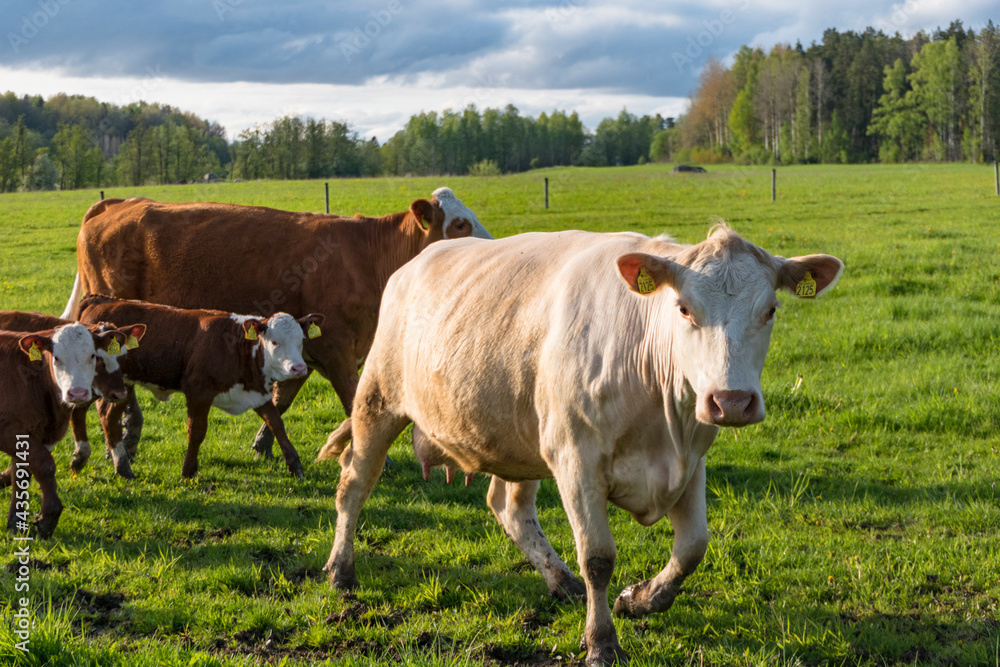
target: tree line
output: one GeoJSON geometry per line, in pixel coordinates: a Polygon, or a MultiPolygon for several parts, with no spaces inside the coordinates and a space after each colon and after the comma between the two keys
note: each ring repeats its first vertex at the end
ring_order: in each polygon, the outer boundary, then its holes
{"type": "Polygon", "coordinates": [[[576,112],[557,110],[534,117],[522,115],[515,106],[418,113],[385,143],[361,137],[345,122],[286,116],[244,131],[230,143],[222,126],[167,105],[140,102],[117,106],[83,96],[0,96],[0,191],[178,183],[200,180],[211,174],[234,179],[296,179],[384,175],[499,174],[551,166],[633,165],[648,160],[667,161],[773,163],[997,160],[1000,131],[1000,29],[991,22],[976,33],[955,20],[948,28],[905,38],[869,28],[861,32],[826,30],[821,41],[810,46],[779,44],[768,50],[741,46],[730,67],[711,57],[703,68],[687,112],[676,119],[622,112],[588,132],[576,112]]]}
{"type": "Polygon", "coordinates": [[[869,28],[861,33],[826,30],[822,42],[809,47],[776,45],[770,51],[742,46],[730,67],[711,59],[703,69],[688,112],[671,135],[660,139],[666,153],[676,152],[681,158],[708,161],[736,160],[751,163],[950,161],[985,161],[997,159],[1000,130],[1000,30],[991,21],[978,32],[964,29],[960,20],[929,35],[921,31],[908,39],[869,28]]]}

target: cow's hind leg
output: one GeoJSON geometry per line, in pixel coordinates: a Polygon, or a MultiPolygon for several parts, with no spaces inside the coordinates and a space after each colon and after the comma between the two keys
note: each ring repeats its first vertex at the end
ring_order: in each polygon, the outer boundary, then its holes
{"type": "Polygon", "coordinates": [[[359,514],[382,471],[390,445],[410,421],[407,417],[390,412],[387,408],[379,387],[373,383],[369,391],[359,395],[358,408],[353,417],[354,442],[341,460],[343,466],[337,492],[337,520],[335,538],[329,559],[324,569],[329,575],[331,586],[340,589],[351,589],[357,585],[354,560],[354,536],[359,514]]]}
{"type": "Polygon", "coordinates": [[[607,508],[608,494],[606,482],[596,471],[600,470],[597,457],[600,450],[598,443],[575,441],[569,434],[548,437],[550,445],[543,447],[543,451],[558,452],[558,466],[550,462],[576,541],[579,565],[586,586],[587,610],[583,642],[587,650],[586,664],[590,667],[610,665],[618,661],[627,663],[627,656],[619,645],[608,602],[608,592],[616,557],[616,546],[610,530],[607,508]]]}
{"type": "Polygon", "coordinates": [[[580,600],[586,597],[586,587],[557,555],[541,529],[537,517],[535,501],[540,484],[539,480],[517,483],[509,482],[493,477],[487,496],[487,502],[506,533],[543,577],[551,595],[565,601],[580,600]]]}
{"type": "Polygon", "coordinates": [[[187,425],[188,445],[182,469],[182,478],[192,478],[196,476],[198,468],[198,457],[199,449],[207,433],[208,416],[211,408],[211,402],[193,401],[188,397],[187,410],[187,425]]]}
{"type": "Polygon", "coordinates": [[[638,617],[646,614],[665,611],[671,607],[684,581],[697,567],[705,555],[709,540],[705,494],[705,461],[703,457],[682,496],[668,514],[675,534],[671,557],[666,567],[654,578],[629,586],[620,593],[614,605],[614,614],[629,617],[638,617]]]}
{"type": "MultiPolygon", "coordinates": [[[[293,402],[295,398],[308,379],[310,372],[306,376],[276,383],[272,393],[272,403],[276,406],[278,415],[283,415],[293,402]]],[[[265,458],[273,458],[273,451],[274,435],[265,419],[255,437],[251,448],[256,454],[265,458]]]]}

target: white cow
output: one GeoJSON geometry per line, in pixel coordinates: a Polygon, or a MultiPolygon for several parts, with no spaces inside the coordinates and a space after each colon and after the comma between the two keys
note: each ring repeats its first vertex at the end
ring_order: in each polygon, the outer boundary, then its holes
{"type": "Polygon", "coordinates": [[[833,256],[775,257],[721,225],[705,241],[692,247],[630,233],[599,234],[576,231],[526,234],[487,243],[472,239],[432,246],[393,275],[383,297],[379,324],[353,406],[353,445],[343,452],[335,543],[326,567],[333,587],[356,586],[353,541],[358,515],[379,475],[390,444],[411,419],[445,454],[467,471],[494,474],[487,501],[503,527],[556,594],[579,595],[584,588],[547,542],[536,520],[535,499],[540,479],[554,476],[574,533],[587,601],[585,638],[590,666],[623,658],[606,598],[617,550],[608,523],[608,500],[630,512],[644,526],[669,515],[675,534],[671,560],[657,576],[622,590],[614,606],[615,614],[635,617],[669,609],[683,581],[703,559],[708,543],[705,491],[705,455],[721,426],[740,426],[761,421],[765,415],[760,380],[781,288],[808,299],[832,288],[844,266],[833,256]]]}

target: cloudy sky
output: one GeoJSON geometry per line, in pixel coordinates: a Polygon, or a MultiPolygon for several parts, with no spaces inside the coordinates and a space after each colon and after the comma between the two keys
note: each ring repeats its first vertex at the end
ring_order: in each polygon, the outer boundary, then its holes
{"type": "Polygon", "coordinates": [[[706,56],[729,58],[743,43],[768,48],[776,42],[820,41],[825,27],[857,31],[869,26],[906,35],[947,25],[957,18],[973,29],[1000,18],[996,0],[844,0],[816,3],[793,0],[519,0],[510,3],[484,0],[356,0],[352,2],[301,0],[1,0],[0,5],[0,91],[49,96],[59,92],[86,94],[118,105],[140,100],[170,104],[223,124],[233,138],[240,130],[288,113],[348,121],[359,133],[385,140],[418,111],[513,105],[529,116],[554,109],[577,110],[589,128],[626,107],[635,114],[681,114],[706,56]]]}

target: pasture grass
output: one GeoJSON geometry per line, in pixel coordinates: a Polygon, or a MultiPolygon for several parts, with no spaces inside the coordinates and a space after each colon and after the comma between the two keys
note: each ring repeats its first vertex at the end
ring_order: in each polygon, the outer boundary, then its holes
{"type": "MultiPolygon", "coordinates": [[[[813,303],[783,294],[762,383],[769,417],[760,425],[722,432],[708,455],[709,552],[669,613],[615,623],[635,665],[1000,665],[1000,490],[1000,403],[998,397],[1000,314],[1000,199],[992,194],[992,169],[970,165],[782,167],[776,203],[769,202],[770,171],[763,168],[713,167],[708,175],[670,175],[664,166],[600,169],[553,169],[506,177],[344,180],[331,182],[331,211],[345,214],[394,212],[447,183],[495,235],[573,228],[670,234],[682,242],[699,242],[717,217],[774,254],[831,253],[848,265],[837,289],[813,303]],[[551,209],[543,209],[542,177],[551,179],[551,209]]],[[[31,543],[30,599],[36,619],[28,655],[13,649],[14,542],[4,537],[0,554],[0,663],[24,665],[442,665],[577,664],[585,607],[557,603],[484,506],[488,479],[479,475],[469,488],[445,485],[442,471],[424,483],[405,432],[389,452],[393,460],[362,512],[357,539],[359,590],[348,598],[330,590],[321,569],[332,545],[337,463],[309,463],[344,413],[329,385],[313,376],[285,420],[306,465],[306,480],[290,479],[281,463],[252,459],[248,448],[260,422],[251,413],[235,419],[214,411],[195,481],[179,479],[185,445],[183,399],[160,404],[140,389],[146,424],[134,481],[120,480],[101,456],[95,416],[90,418],[95,457],[78,478],[68,475],[71,442],[55,448],[64,513],[53,539],[31,543]]],[[[0,195],[0,307],[60,313],[72,285],[78,224],[97,191],[0,195]]],[[[109,190],[107,196],[142,195],[169,201],[222,201],[321,211],[322,182],[248,182],[109,190]]],[[[667,520],[645,529],[614,507],[610,517],[619,552],[610,594],[658,572],[669,559],[672,531],[667,520]]],[[[576,570],[572,536],[554,484],[545,481],[539,496],[539,519],[557,551],[576,570]]]]}

